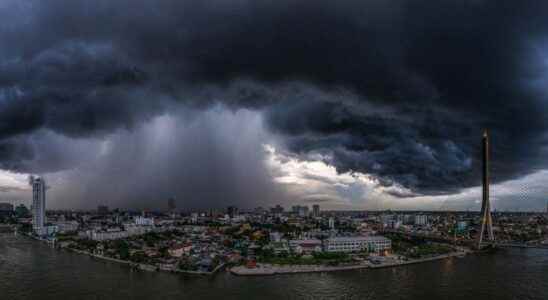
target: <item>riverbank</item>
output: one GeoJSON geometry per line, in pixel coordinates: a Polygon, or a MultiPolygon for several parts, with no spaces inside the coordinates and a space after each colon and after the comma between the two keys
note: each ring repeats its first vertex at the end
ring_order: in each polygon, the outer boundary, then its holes
{"type": "Polygon", "coordinates": [[[543,244],[537,245],[516,244],[503,243],[501,244],[497,244],[498,247],[505,248],[522,248],[537,249],[541,249],[548,250],[548,244],[544,245],[543,244]]]}
{"type": "Polygon", "coordinates": [[[258,298],[268,300],[295,299],[371,299],[417,300],[434,299],[472,300],[477,289],[485,299],[519,299],[548,300],[548,267],[548,251],[542,250],[513,248],[487,255],[469,255],[462,259],[455,259],[451,266],[442,260],[394,269],[385,269],[322,273],[308,273],[257,277],[247,276],[236,276],[222,270],[213,277],[179,275],[160,272],[130,272],[128,267],[92,259],[86,256],[54,251],[43,244],[23,237],[15,237],[11,234],[0,234],[0,268],[3,273],[0,281],[1,299],[90,299],[113,300],[138,299],[221,299],[231,300],[258,298]]]}
{"type": "Polygon", "coordinates": [[[372,264],[370,267],[373,269],[393,267],[400,266],[422,263],[454,257],[463,257],[469,253],[473,253],[471,252],[452,252],[452,253],[440,255],[435,256],[431,257],[417,259],[405,260],[398,260],[394,262],[388,262],[377,264],[372,264]]]}
{"type": "MultiPolygon", "coordinates": [[[[415,264],[444,259],[452,257],[461,257],[473,252],[469,250],[464,250],[441,255],[417,259],[403,260],[393,257],[384,257],[380,260],[370,261],[365,261],[358,264],[348,265],[329,266],[325,265],[277,265],[260,263],[254,268],[248,268],[244,266],[238,266],[227,269],[231,274],[239,276],[261,276],[281,274],[290,274],[343,271],[350,270],[364,269],[368,268],[373,269],[393,267],[415,264]]],[[[135,269],[151,272],[165,272],[192,275],[213,276],[227,265],[222,263],[210,272],[194,271],[181,270],[172,265],[165,266],[161,265],[160,266],[147,264],[137,263],[131,261],[114,258],[92,253],[91,252],[70,248],[56,248],[88,256],[100,260],[126,265],[135,269]]],[[[30,235],[24,235],[43,242],[51,243],[51,241],[40,239],[30,235]]]]}
{"type": "Polygon", "coordinates": [[[16,230],[13,231],[14,235],[18,235],[18,234],[24,237],[26,237],[40,242],[45,243],[49,245],[54,247],[55,245],[55,241],[53,240],[48,239],[39,237],[27,232],[20,232],[16,230]]]}
{"type": "Polygon", "coordinates": [[[310,265],[294,265],[286,266],[267,264],[257,264],[257,268],[248,268],[244,266],[239,266],[231,268],[229,273],[240,276],[263,276],[279,274],[314,273],[312,272],[327,272],[351,270],[371,268],[372,269],[384,268],[415,264],[444,259],[452,257],[462,257],[471,252],[465,251],[461,252],[457,252],[425,258],[408,260],[391,259],[386,261],[377,263],[365,262],[356,265],[336,266],[310,265]]]}
{"type": "Polygon", "coordinates": [[[96,254],[81,250],[70,248],[63,248],[61,249],[76,253],[85,255],[101,260],[127,265],[133,268],[140,270],[152,272],[164,272],[184,274],[191,275],[196,275],[211,276],[216,274],[216,273],[227,265],[224,263],[219,265],[214,269],[210,272],[195,271],[191,271],[181,270],[174,267],[160,266],[132,262],[127,260],[123,260],[105,256],[96,254]]]}
{"type": "Polygon", "coordinates": [[[260,276],[280,274],[312,273],[313,272],[328,272],[337,271],[352,270],[368,268],[370,266],[366,263],[358,265],[344,266],[333,266],[311,265],[294,265],[282,266],[266,264],[257,264],[257,268],[248,268],[244,266],[238,266],[230,268],[229,273],[240,276],[260,276]]]}
{"type": "MultiPolygon", "coordinates": [[[[54,247],[58,250],[64,250],[82,255],[84,255],[100,260],[126,265],[132,268],[145,271],[152,272],[165,272],[192,275],[211,276],[215,274],[226,266],[226,262],[219,265],[210,272],[180,270],[175,267],[160,266],[156,266],[148,264],[136,263],[131,261],[119,259],[111,257],[95,254],[90,252],[66,247],[64,248],[54,247]]],[[[46,239],[42,239],[33,235],[29,234],[22,233],[22,236],[52,245],[55,244],[51,241],[46,239]]]]}
{"type": "MultiPolygon", "coordinates": [[[[455,257],[463,257],[472,251],[460,251],[426,258],[407,260],[403,260],[392,258],[382,262],[374,263],[367,261],[354,265],[329,266],[323,265],[286,265],[258,264],[256,268],[248,268],[244,266],[238,266],[227,269],[231,274],[239,276],[263,276],[281,274],[294,274],[303,273],[326,272],[342,271],[364,269],[369,268],[373,269],[393,267],[421,263],[455,257]]],[[[137,263],[96,254],[85,251],[69,248],[61,248],[69,251],[89,256],[101,260],[127,265],[133,268],[145,271],[154,272],[158,271],[191,275],[198,275],[211,276],[215,274],[227,265],[222,263],[210,272],[192,271],[179,270],[174,267],[154,266],[155,265],[137,263]]]]}

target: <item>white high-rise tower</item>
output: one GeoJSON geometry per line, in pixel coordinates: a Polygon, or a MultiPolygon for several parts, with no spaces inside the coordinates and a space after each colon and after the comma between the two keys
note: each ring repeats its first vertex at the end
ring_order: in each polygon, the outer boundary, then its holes
{"type": "Polygon", "coordinates": [[[33,214],[33,229],[36,234],[43,235],[46,221],[45,211],[46,213],[46,183],[44,178],[31,176],[29,178],[29,184],[32,186],[33,192],[32,210],[33,214]]]}

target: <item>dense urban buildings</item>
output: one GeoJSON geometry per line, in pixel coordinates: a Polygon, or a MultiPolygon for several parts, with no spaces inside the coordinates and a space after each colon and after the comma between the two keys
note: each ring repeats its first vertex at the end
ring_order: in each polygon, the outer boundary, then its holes
{"type": "Polygon", "coordinates": [[[105,215],[108,214],[109,210],[108,206],[103,205],[99,205],[97,209],[97,213],[101,215],[105,215]]]}
{"type": "MultiPolygon", "coordinates": [[[[195,274],[211,274],[226,266],[231,270],[240,274],[268,272],[275,270],[305,270],[309,265],[318,270],[333,268],[388,266],[465,254],[472,250],[481,225],[481,215],[476,212],[376,211],[323,211],[319,214],[319,206],[314,205],[312,211],[308,213],[300,206],[294,206],[288,212],[278,205],[269,209],[259,208],[247,210],[234,207],[227,208],[226,214],[217,212],[213,209],[174,214],[165,210],[153,211],[127,211],[116,209],[106,212],[102,209],[91,211],[48,211],[48,223],[37,229],[35,217],[28,219],[23,212],[17,219],[19,231],[49,242],[57,247],[101,258],[127,262],[146,269],[195,274]]],[[[548,247],[548,217],[542,213],[498,213],[493,214],[494,229],[499,245],[535,247],[548,247]]],[[[37,192],[42,191],[44,181],[33,181],[38,184],[37,192]]]]}

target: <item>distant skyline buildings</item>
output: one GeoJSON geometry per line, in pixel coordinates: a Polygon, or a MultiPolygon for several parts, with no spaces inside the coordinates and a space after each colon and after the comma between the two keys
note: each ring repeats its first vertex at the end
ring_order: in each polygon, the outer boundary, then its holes
{"type": "Polygon", "coordinates": [[[5,216],[9,216],[13,214],[14,212],[14,208],[13,204],[10,203],[0,202],[0,217],[5,216]]]}
{"type": "Polygon", "coordinates": [[[318,204],[314,204],[313,207],[313,216],[315,217],[319,217],[320,215],[320,205],[318,204]]]}
{"type": "Polygon", "coordinates": [[[284,213],[285,209],[281,205],[277,204],[277,205],[271,208],[270,207],[270,212],[274,214],[280,214],[284,213]]]}
{"type": "Polygon", "coordinates": [[[168,197],[167,205],[168,211],[173,212],[176,210],[176,204],[175,197],[170,197],[169,199],[168,197]]]}
{"type": "Polygon", "coordinates": [[[239,215],[239,208],[235,206],[231,206],[227,207],[227,214],[232,218],[233,218],[239,215]]]}
{"type": "MultiPolygon", "coordinates": [[[[322,210],[385,210],[389,209],[396,210],[423,210],[434,211],[441,210],[480,211],[482,191],[481,187],[463,190],[460,194],[429,197],[417,197],[402,199],[390,199],[380,200],[372,196],[362,200],[348,201],[340,199],[333,203],[325,200],[315,203],[307,199],[296,198],[293,203],[284,201],[256,205],[252,203],[239,206],[241,210],[249,210],[259,206],[269,209],[279,205],[281,209],[287,210],[296,205],[309,205],[312,209],[314,204],[319,204],[322,210]]],[[[522,179],[492,185],[492,209],[501,212],[513,211],[518,212],[545,212],[548,208],[548,187],[545,183],[545,177],[548,177],[548,172],[542,171],[535,175],[530,175],[522,179]],[[533,195],[529,197],[527,193],[529,189],[538,192],[538,196],[533,195]],[[520,194],[516,194],[515,190],[521,190],[520,194]]],[[[56,188],[47,191],[47,209],[77,209],[94,210],[104,202],[92,201],[84,202],[76,198],[71,202],[64,202],[64,197],[59,190],[64,188],[63,184],[59,178],[47,176],[48,184],[56,188]]],[[[28,178],[21,174],[12,174],[17,176],[17,188],[0,194],[0,202],[8,202],[16,206],[23,204],[32,209],[32,200],[29,204],[29,199],[32,199],[32,187],[28,185],[28,178]]],[[[129,201],[123,202],[109,201],[112,209],[117,208],[125,210],[141,210],[145,208],[149,210],[165,210],[169,200],[157,198],[159,200],[149,202],[144,205],[137,199],[133,202],[129,201]]],[[[203,200],[205,206],[196,206],[191,203],[177,210],[181,212],[210,209],[221,211],[227,209],[215,203],[209,204],[208,200],[203,200]]]]}
{"type": "Polygon", "coordinates": [[[309,212],[309,207],[305,205],[295,205],[293,206],[292,207],[292,212],[297,215],[301,217],[308,216],[309,212]]]}
{"type": "Polygon", "coordinates": [[[97,213],[100,215],[105,215],[109,213],[109,209],[108,206],[104,205],[99,205],[97,209],[97,213]]]}
{"type": "Polygon", "coordinates": [[[415,217],[414,223],[417,225],[427,225],[428,223],[428,217],[429,216],[425,215],[420,214],[422,215],[417,215],[413,216],[415,217]]]}
{"type": "MultiPolygon", "coordinates": [[[[384,210],[388,209],[399,210],[441,210],[479,211],[481,207],[481,186],[462,190],[459,194],[434,196],[420,196],[408,198],[385,198],[374,193],[360,198],[341,198],[335,194],[326,194],[316,203],[316,194],[313,198],[301,196],[296,197],[290,201],[282,198],[277,201],[272,200],[238,205],[242,210],[252,209],[258,206],[267,208],[279,205],[286,210],[295,205],[307,205],[320,204],[323,210],[384,210]]],[[[77,194],[68,198],[71,194],[65,192],[68,186],[66,178],[60,174],[52,174],[47,176],[48,184],[56,188],[47,191],[47,201],[48,209],[82,209],[91,210],[104,203],[108,203],[112,208],[133,209],[166,210],[167,199],[158,196],[145,200],[138,198],[125,199],[121,198],[103,200],[101,195],[85,186],[86,181],[78,182],[68,181],[87,189],[87,195],[77,194]]],[[[548,171],[539,171],[538,173],[529,175],[520,179],[492,185],[492,209],[499,211],[541,212],[546,210],[548,194],[548,187],[545,183],[548,176],[548,171]]],[[[2,192],[0,185],[0,201],[9,202],[15,205],[23,204],[30,208],[32,203],[28,203],[32,196],[32,189],[28,184],[27,175],[21,174],[0,172],[0,180],[13,182],[11,188],[2,192]]],[[[211,199],[205,198],[197,205],[192,195],[184,195],[185,205],[180,207],[180,212],[213,208],[221,211],[227,208],[211,199]]],[[[330,173],[322,177],[324,173],[314,173],[308,172],[303,174],[289,174],[295,177],[308,177],[315,175],[314,180],[326,181],[335,186],[350,185],[357,185],[353,183],[348,183],[349,177],[343,174],[330,173]]],[[[300,189],[311,187],[310,193],[316,192],[316,182],[294,185],[300,189]]],[[[97,190],[108,188],[101,185],[97,190]]],[[[301,195],[305,195],[309,191],[304,191],[301,195]]],[[[181,197],[175,199],[180,202],[181,197]]]]}

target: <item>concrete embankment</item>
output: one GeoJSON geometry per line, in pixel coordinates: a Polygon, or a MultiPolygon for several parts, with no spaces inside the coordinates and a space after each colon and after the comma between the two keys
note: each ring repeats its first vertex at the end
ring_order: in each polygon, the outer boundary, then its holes
{"type": "Polygon", "coordinates": [[[454,252],[448,254],[425,258],[404,261],[400,260],[393,260],[374,264],[369,262],[365,262],[359,265],[339,266],[306,265],[298,265],[284,266],[265,264],[258,264],[258,267],[254,268],[248,268],[244,266],[231,267],[230,272],[235,275],[246,276],[259,276],[281,274],[312,273],[310,272],[325,272],[340,271],[361,269],[370,268],[374,269],[400,266],[444,259],[452,257],[460,257],[466,255],[468,252],[454,252]]]}
{"type": "Polygon", "coordinates": [[[388,262],[377,264],[373,264],[372,263],[371,268],[375,269],[379,268],[383,268],[401,266],[421,263],[438,260],[444,259],[452,257],[460,257],[464,256],[468,252],[454,252],[447,254],[441,255],[425,258],[408,260],[406,261],[402,261],[400,260],[392,262],[388,262]]]}
{"type": "Polygon", "coordinates": [[[543,249],[548,250],[548,244],[529,245],[527,244],[497,244],[497,247],[504,248],[526,248],[539,249],[543,249]]]}
{"type": "Polygon", "coordinates": [[[62,249],[66,250],[80,254],[88,255],[88,256],[102,260],[124,264],[134,266],[138,265],[129,261],[99,255],[95,254],[85,251],[72,248],[64,248],[62,249]]]}
{"type": "MultiPolygon", "coordinates": [[[[194,271],[181,270],[175,267],[168,268],[160,266],[131,262],[133,261],[124,260],[106,256],[96,254],[86,251],[67,247],[59,248],[58,249],[85,255],[97,259],[126,265],[139,270],[154,272],[159,271],[164,272],[184,274],[191,275],[202,275],[209,276],[214,275],[225,267],[227,265],[224,263],[220,264],[210,272],[194,271]]],[[[30,234],[21,233],[25,236],[33,239],[52,244],[52,241],[44,240],[30,234]]]]}
{"type": "Polygon", "coordinates": [[[239,266],[231,268],[230,272],[235,275],[248,276],[259,276],[263,275],[286,274],[304,273],[321,272],[328,272],[337,271],[352,270],[368,268],[370,266],[368,262],[360,265],[340,266],[333,266],[311,265],[302,265],[280,266],[265,264],[259,264],[257,268],[248,268],[243,266],[239,266]]]}

